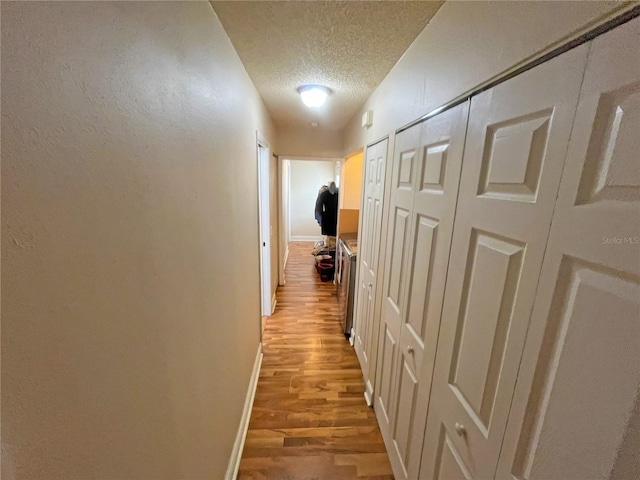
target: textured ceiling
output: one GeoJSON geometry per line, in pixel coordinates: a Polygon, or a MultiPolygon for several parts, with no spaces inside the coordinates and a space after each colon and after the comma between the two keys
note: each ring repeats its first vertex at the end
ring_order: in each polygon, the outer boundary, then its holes
{"type": "Polygon", "coordinates": [[[444,2],[391,0],[387,1],[211,1],[213,7],[277,126],[310,128],[310,122],[318,122],[319,129],[336,130],[343,129],[437,11],[444,2]],[[333,91],[324,107],[317,110],[308,109],[301,102],[295,88],[304,84],[320,84],[328,87],[333,91]]]}

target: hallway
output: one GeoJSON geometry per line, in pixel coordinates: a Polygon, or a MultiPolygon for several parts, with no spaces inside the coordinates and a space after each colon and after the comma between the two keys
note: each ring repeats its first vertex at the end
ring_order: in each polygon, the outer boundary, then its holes
{"type": "Polygon", "coordinates": [[[238,479],[318,479],[393,479],[391,468],[374,412],[364,401],[362,373],[355,353],[340,331],[335,289],[332,282],[321,282],[314,268],[311,242],[291,242],[286,270],[286,285],[278,288],[276,312],[267,322],[263,338],[263,358],[258,385],[239,471],[238,479]]]}

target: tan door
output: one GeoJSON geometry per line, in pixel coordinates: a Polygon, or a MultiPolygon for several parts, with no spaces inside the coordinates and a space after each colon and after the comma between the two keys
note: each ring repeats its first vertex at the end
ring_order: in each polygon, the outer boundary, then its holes
{"type": "Polygon", "coordinates": [[[588,49],[585,45],[522,74],[472,99],[439,338],[420,474],[422,479],[492,478],[495,473],[545,249],[563,164],[565,158],[588,49]]]}
{"type": "Polygon", "coordinates": [[[638,395],[640,384],[640,52],[640,20],[636,20],[595,40],[592,46],[557,202],[531,323],[498,469],[497,478],[538,479],[640,479],[639,449],[640,399],[638,395]]]}
{"type": "Polygon", "coordinates": [[[361,365],[365,382],[365,396],[368,404],[372,406],[375,371],[374,358],[377,345],[376,329],[374,323],[374,306],[377,278],[382,221],[382,211],[388,143],[388,138],[367,148],[365,159],[365,171],[364,200],[362,217],[363,221],[362,230],[359,235],[358,258],[359,262],[357,302],[356,318],[354,323],[355,337],[354,346],[361,365]]]}
{"type": "Polygon", "coordinates": [[[393,394],[396,398],[395,422],[390,433],[393,446],[390,455],[396,467],[396,478],[416,478],[418,474],[441,313],[459,183],[469,104],[467,102],[424,122],[420,142],[421,160],[417,169],[417,181],[411,214],[411,231],[408,254],[406,315],[401,318],[401,326],[396,374],[398,379],[393,394]]]}

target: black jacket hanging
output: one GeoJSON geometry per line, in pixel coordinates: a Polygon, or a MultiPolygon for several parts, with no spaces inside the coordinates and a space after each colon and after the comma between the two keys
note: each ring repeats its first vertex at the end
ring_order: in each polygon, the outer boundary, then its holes
{"type": "Polygon", "coordinates": [[[333,187],[320,193],[317,198],[316,205],[316,218],[320,217],[321,232],[323,235],[336,236],[338,208],[338,190],[333,183],[333,187]]]}

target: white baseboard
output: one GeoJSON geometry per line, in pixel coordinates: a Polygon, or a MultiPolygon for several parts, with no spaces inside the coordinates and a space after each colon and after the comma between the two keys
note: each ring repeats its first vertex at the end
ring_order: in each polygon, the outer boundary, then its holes
{"type": "Polygon", "coordinates": [[[275,291],[272,297],[272,304],[271,311],[272,315],[275,311],[276,305],[277,303],[276,294],[275,291]]]}
{"type": "Polygon", "coordinates": [[[292,236],[290,241],[313,241],[315,242],[319,241],[323,241],[324,238],[321,236],[292,236]]]}
{"type": "Polygon", "coordinates": [[[250,417],[254,399],[258,381],[263,354],[262,353],[262,345],[260,342],[256,356],[244,406],[243,412],[226,473],[225,474],[225,480],[236,480],[238,473],[241,458],[244,445],[249,424],[250,417]]]}

